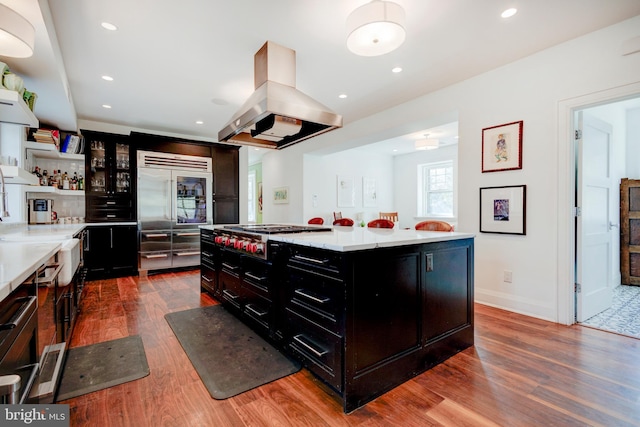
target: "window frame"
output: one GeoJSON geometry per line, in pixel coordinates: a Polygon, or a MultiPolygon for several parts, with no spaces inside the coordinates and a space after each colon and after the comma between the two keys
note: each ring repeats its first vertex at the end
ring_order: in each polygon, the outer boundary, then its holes
{"type": "Polygon", "coordinates": [[[418,189],[418,207],[417,205],[418,217],[425,218],[452,219],[456,217],[456,199],[457,195],[456,186],[456,163],[453,159],[445,160],[419,164],[418,169],[419,182],[418,189]],[[451,168],[451,190],[429,190],[429,184],[430,170],[440,168],[451,168]],[[429,212],[429,194],[435,194],[438,193],[451,193],[452,197],[451,214],[437,214],[429,212]]]}

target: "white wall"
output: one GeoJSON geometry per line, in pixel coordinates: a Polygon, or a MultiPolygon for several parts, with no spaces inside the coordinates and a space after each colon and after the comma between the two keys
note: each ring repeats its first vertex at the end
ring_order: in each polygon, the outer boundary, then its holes
{"type": "Polygon", "coordinates": [[[333,211],[341,212],[342,216],[367,222],[378,217],[380,211],[394,211],[394,187],[393,158],[389,156],[364,153],[360,150],[350,150],[324,156],[304,155],[304,199],[303,208],[305,221],[312,217],[318,216],[324,219],[326,224],[331,224],[333,220],[333,211]],[[337,175],[352,177],[355,191],[355,202],[353,207],[338,206],[337,199],[337,175]],[[376,179],[377,207],[364,207],[362,191],[363,185],[363,177],[376,179]],[[314,196],[317,203],[314,207],[314,196]]]}
{"type": "Polygon", "coordinates": [[[627,177],[631,179],[640,179],[640,108],[636,108],[631,110],[627,111],[626,116],[627,149],[626,162],[627,162],[626,167],[627,177]]]}
{"type": "MultiPolygon", "coordinates": [[[[558,146],[572,143],[559,136],[558,128],[562,126],[559,109],[561,101],[640,82],[640,54],[620,56],[620,47],[625,41],[638,36],[640,27],[640,16],[559,45],[492,71],[355,122],[346,124],[344,128],[320,136],[287,149],[268,154],[263,161],[265,189],[278,185],[289,185],[297,202],[276,207],[265,204],[265,223],[287,219],[299,222],[304,219],[302,198],[304,173],[302,168],[304,152],[336,150],[386,139],[457,120],[459,124],[459,189],[458,230],[477,233],[475,251],[475,295],[477,301],[542,318],[558,321],[562,307],[558,300],[560,286],[558,270],[569,268],[558,264],[560,235],[568,234],[569,221],[559,218],[559,203],[571,203],[567,200],[559,201],[559,186],[568,164],[557,164],[558,146]],[[521,236],[478,233],[478,189],[482,187],[527,184],[527,236],[521,236]],[[524,121],[523,170],[488,173],[481,173],[481,133],[483,128],[520,120],[524,121]],[[503,270],[513,271],[513,283],[503,283],[503,270]]],[[[326,176],[326,182],[332,186],[334,182],[333,176],[326,176]]]]}

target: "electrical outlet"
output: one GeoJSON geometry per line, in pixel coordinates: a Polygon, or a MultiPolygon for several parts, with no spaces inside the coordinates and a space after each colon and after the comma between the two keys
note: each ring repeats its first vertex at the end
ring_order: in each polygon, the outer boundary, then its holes
{"type": "Polygon", "coordinates": [[[504,273],[504,282],[508,283],[512,283],[512,271],[509,271],[505,270],[504,273]]]}

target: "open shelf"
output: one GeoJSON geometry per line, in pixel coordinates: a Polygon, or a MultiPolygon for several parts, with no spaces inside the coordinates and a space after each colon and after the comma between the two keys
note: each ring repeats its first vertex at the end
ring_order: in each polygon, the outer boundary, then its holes
{"type": "Polygon", "coordinates": [[[31,111],[18,92],[0,88],[0,122],[20,124],[31,127],[38,127],[40,123],[32,111],[31,111]]]}
{"type": "Polygon", "coordinates": [[[77,154],[61,153],[54,144],[40,143],[32,141],[25,141],[25,148],[31,151],[34,156],[38,158],[56,159],[67,160],[71,160],[84,161],[84,154],[77,154]]]}

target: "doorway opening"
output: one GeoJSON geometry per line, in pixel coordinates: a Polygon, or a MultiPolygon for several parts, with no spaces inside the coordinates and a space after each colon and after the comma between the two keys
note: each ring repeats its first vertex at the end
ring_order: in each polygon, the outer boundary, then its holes
{"type": "Polygon", "coordinates": [[[621,262],[620,183],[623,178],[640,179],[640,146],[637,142],[640,137],[640,93],[630,97],[606,100],[594,106],[579,106],[573,110],[575,177],[574,198],[575,216],[573,240],[575,246],[573,263],[575,281],[574,304],[574,321],[581,325],[640,338],[640,287],[623,283],[621,279],[621,262]]]}

